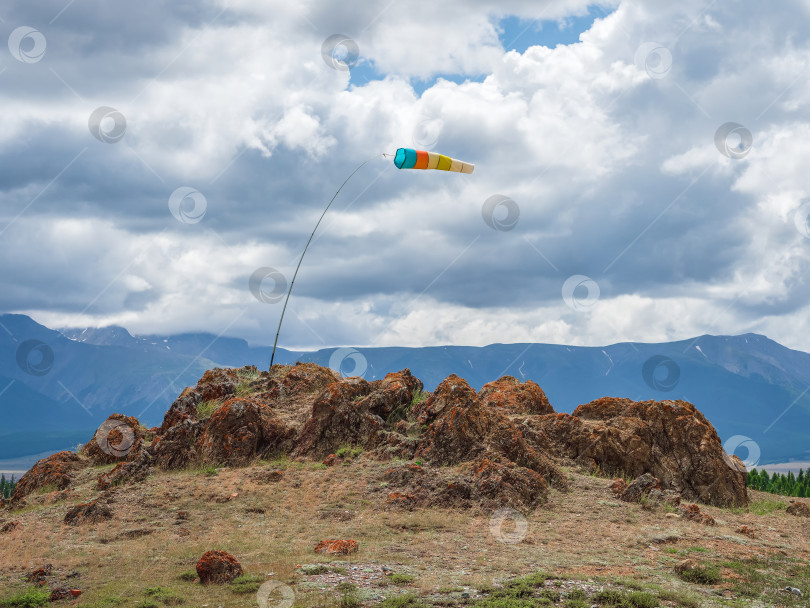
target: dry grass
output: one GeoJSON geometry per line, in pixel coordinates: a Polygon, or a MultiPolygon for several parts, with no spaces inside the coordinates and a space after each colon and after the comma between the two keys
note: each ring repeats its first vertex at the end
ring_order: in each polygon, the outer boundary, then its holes
{"type": "MultiPolygon", "coordinates": [[[[255,593],[235,593],[230,586],[206,588],[185,579],[206,550],[221,549],[236,555],[248,575],[281,581],[296,589],[296,606],[338,606],[340,594],[334,585],[324,591],[300,573],[299,564],[342,562],[346,567],[373,570],[385,565],[396,572],[414,576],[413,582],[374,588],[387,595],[408,591],[422,595],[455,589],[497,586],[507,580],[541,570],[573,580],[608,582],[623,579],[629,588],[661,588],[670,599],[698,593],[703,606],[724,602],[722,597],[681,581],[672,572],[673,565],[688,556],[714,564],[735,563],[753,556],[786,555],[807,565],[809,547],[805,521],[788,515],[781,509],[767,509],[765,514],[701,507],[719,521],[713,529],[616,500],[608,489],[609,480],[569,471],[572,489],[565,493],[553,491],[549,503],[528,516],[528,535],[518,544],[501,543],[490,531],[489,512],[442,509],[388,512],[380,500],[379,475],[390,463],[379,463],[362,454],[350,465],[324,469],[295,462],[260,462],[246,469],[224,468],[211,477],[194,470],[156,474],[142,484],[115,489],[112,521],[72,528],[61,521],[70,506],[99,496],[93,482],[101,469],[86,470],[69,499],[50,503],[51,495],[33,496],[24,510],[9,515],[23,524],[0,542],[0,599],[25,588],[22,575],[48,562],[62,576],[75,570],[81,574],[69,583],[84,591],[77,604],[105,608],[148,608],[151,602],[163,607],[165,597],[173,597],[184,606],[257,606],[255,593]],[[360,542],[359,554],[343,558],[325,557],[312,552],[317,541],[330,538],[351,538],[360,542]],[[283,463],[284,477],[279,483],[257,482],[251,473],[283,463]],[[743,523],[756,529],[756,540],[734,533],[743,523]],[[149,534],[134,538],[122,538],[122,534],[140,530],[149,534]],[[179,509],[189,513],[188,520],[176,521],[179,509]],[[150,595],[146,589],[159,587],[167,593],[150,595]]],[[[720,572],[724,581],[715,589],[734,588],[734,571],[727,567],[720,572]]],[[[679,605],[676,600],[663,600],[665,605],[679,605]]],[[[753,491],[755,501],[766,499],[753,491]]]]}

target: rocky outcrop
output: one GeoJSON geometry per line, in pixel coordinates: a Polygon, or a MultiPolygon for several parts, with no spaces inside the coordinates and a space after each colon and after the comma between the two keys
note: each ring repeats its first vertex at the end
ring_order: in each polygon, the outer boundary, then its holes
{"type": "Polygon", "coordinates": [[[92,439],[81,448],[80,453],[88,457],[94,465],[101,465],[124,461],[132,461],[140,457],[142,449],[145,429],[142,428],[137,418],[114,413],[98,428],[92,439]]]}
{"type": "Polygon", "coordinates": [[[578,407],[571,415],[543,416],[538,426],[555,446],[559,454],[606,473],[618,473],[636,477],[648,472],[658,478],[664,488],[676,491],[688,499],[701,501],[718,506],[745,506],[748,502],[745,483],[746,472],[738,458],[727,456],[713,425],[691,404],[683,401],[635,402],[628,399],[603,398],[578,407]]]}
{"type": "Polygon", "coordinates": [[[498,408],[503,410],[507,413],[521,415],[539,415],[555,413],[542,389],[534,382],[530,380],[522,383],[512,376],[504,376],[497,380],[485,384],[477,396],[480,402],[486,407],[498,408]]]}
{"type": "Polygon", "coordinates": [[[21,477],[16,486],[12,498],[12,503],[18,502],[26,496],[37,490],[47,487],[52,486],[60,490],[66,489],[73,479],[73,473],[83,466],[81,457],[74,452],[62,451],[39,461],[21,477]]]}
{"type": "MultiPolygon", "coordinates": [[[[572,414],[555,414],[544,392],[536,383],[505,376],[487,384],[478,393],[456,374],[448,377],[424,400],[422,383],[407,368],[372,382],[359,378],[341,378],[336,372],[309,362],[291,366],[275,365],[267,372],[252,366],[239,369],[216,369],[206,372],[195,387],[185,389],[166,412],[161,426],[146,432],[135,418],[114,414],[87,444],[82,451],[91,463],[116,462],[116,468],[97,477],[100,489],[145,479],[151,468],[176,469],[199,463],[244,467],[257,459],[281,454],[316,459],[329,466],[355,458],[358,453],[381,460],[420,460],[432,471],[427,476],[418,465],[392,467],[379,503],[391,508],[419,506],[469,506],[533,508],[547,501],[551,488],[565,491],[568,481],[560,466],[572,460],[595,471],[639,478],[629,486],[621,479],[614,482],[614,492],[628,501],[678,506],[681,497],[720,506],[746,505],[745,470],[738,458],[726,456],[715,429],[693,405],[682,401],[644,402],[606,398],[579,406],[572,414]]],[[[15,495],[19,500],[35,489],[51,484],[61,490],[69,485],[72,471],[83,464],[77,455],[65,452],[38,463],[18,484],[15,495]]]]}
{"type": "Polygon", "coordinates": [[[215,550],[206,552],[198,561],[196,565],[196,569],[199,579],[200,584],[206,585],[211,584],[224,584],[232,581],[243,573],[241,565],[234,556],[224,551],[215,550]]]}

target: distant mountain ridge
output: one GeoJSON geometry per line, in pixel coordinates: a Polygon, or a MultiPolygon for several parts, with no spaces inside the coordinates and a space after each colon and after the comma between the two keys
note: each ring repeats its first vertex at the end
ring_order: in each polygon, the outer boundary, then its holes
{"type": "MultiPolygon", "coordinates": [[[[570,412],[578,405],[605,396],[645,400],[682,399],[694,403],[714,424],[723,441],[739,444],[738,456],[762,463],[809,459],[810,448],[810,354],[787,348],[763,336],[749,333],[741,336],[702,336],[689,340],[657,344],[623,343],[602,347],[579,347],[543,344],[495,344],[483,347],[451,346],[412,348],[400,347],[323,349],[309,353],[278,349],[276,362],[310,361],[371,380],[406,367],[423,380],[428,391],[453,372],[465,378],[475,389],[505,374],[538,382],[557,411],[570,412]]],[[[193,385],[207,368],[255,364],[262,370],[269,366],[271,347],[251,347],[246,340],[199,333],[170,336],[133,336],[123,327],[51,330],[22,315],[0,315],[0,458],[9,458],[46,450],[67,448],[89,438],[102,421],[113,411],[139,417],[146,426],[159,425],[168,406],[185,386],[193,385]]]]}

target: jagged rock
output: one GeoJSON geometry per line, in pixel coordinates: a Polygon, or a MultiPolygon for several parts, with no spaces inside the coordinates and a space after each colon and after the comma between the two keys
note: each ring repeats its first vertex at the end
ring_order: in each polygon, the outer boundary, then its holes
{"type": "Polygon", "coordinates": [[[727,456],[713,426],[692,404],[682,401],[655,401],[635,402],[628,399],[603,398],[578,407],[572,414],[547,415],[539,418],[537,424],[561,455],[609,472],[622,473],[634,476],[650,473],[659,479],[663,487],[679,492],[686,498],[718,506],[744,506],[749,502],[745,486],[746,472],[738,458],[727,456]]]}
{"type": "Polygon", "coordinates": [[[241,565],[234,556],[224,551],[215,551],[207,551],[196,564],[196,569],[199,579],[200,584],[206,585],[211,584],[221,584],[228,583],[232,581],[243,573],[241,565]]]}
{"type": "Polygon", "coordinates": [[[227,401],[211,414],[197,443],[197,451],[203,461],[219,464],[242,465],[248,464],[259,450],[263,437],[262,409],[267,407],[255,398],[235,397],[227,401]]]}
{"type": "Polygon", "coordinates": [[[804,517],[806,518],[810,517],[810,507],[808,507],[807,503],[801,502],[794,502],[788,506],[786,510],[789,514],[800,517],[804,517]]]}
{"type": "Polygon", "coordinates": [[[102,474],[98,477],[97,484],[99,490],[106,490],[112,486],[127,483],[133,483],[143,481],[147,478],[150,472],[150,467],[151,457],[145,450],[137,461],[129,462],[120,462],[110,471],[102,474]]]}
{"type": "Polygon", "coordinates": [[[159,437],[165,435],[172,428],[186,421],[195,422],[198,420],[197,407],[201,402],[200,394],[193,389],[187,387],[175,401],[171,405],[164,416],[163,424],[157,429],[156,434],[159,437]]]}
{"type": "Polygon", "coordinates": [[[196,443],[203,430],[204,422],[184,419],[172,426],[163,434],[156,437],[150,448],[153,458],[154,466],[167,470],[184,468],[197,458],[196,449],[196,443]]]}
{"type": "Polygon", "coordinates": [[[491,418],[478,402],[476,394],[466,381],[455,375],[451,375],[441,383],[427,400],[415,406],[413,413],[419,423],[428,426],[417,448],[416,456],[436,465],[450,465],[474,459],[485,451],[484,439],[491,428],[491,418]]]}
{"type": "Polygon", "coordinates": [[[112,510],[106,505],[100,503],[100,498],[86,503],[82,503],[75,506],[68,511],[63,519],[65,523],[71,525],[78,525],[86,523],[94,523],[105,520],[111,519],[113,515],[112,510]]]}
{"type": "Polygon", "coordinates": [[[661,490],[661,485],[658,479],[648,473],[645,473],[633,481],[620,495],[620,499],[626,502],[638,502],[644,496],[648,496],[652,490],[661,490]]]}
{"type": "Polygon", "coordinates": [[[98,428],[92,439],[81,448],[80,453],[87,456],[94,465],[108,464],[123,461],[131,461],[140,457],[145,431],[141,426],[137,418],[114,413],[98,428]]]}
{"type": "Polygon", "coordinates": [[[457,376],[450,376],[438,386],[429,399],[416,407],[414,414],[422,424],[429,424],[415,452],[415,456],[437,465],[451,465],[484,458],[494,462],[503,458],[517,465],[533,471],[562,490],[567,484],[565,476],[542,450],[550,444],[544,436],[533,432],[529,420],[521,422],[509,418],[507,409],[494,407],[486,408],[478,400],[477,396],[467,382],[457,376]]]}
{"type": "Polygon", "coordinates": [[[296,455],[309,455],[322,458],[334,452],[340,446],[348,443],[362,445],[366,449],[371,449],[380,445],[386,439],[383,435],[388,417],[395,411],[404,411],[410,404],[416,391],[421,391],[422,383],[407,370],[389,374],[383,380],[370,383],[361,378],[350,378],[331,384],[318,395],[313,403],[311,415],[302,428],[296,455]]]}
{"type": "Polygon", "coordinates": [[[62,451],[39,461],[21,477],[16,486],[12,498],[12,503],[18,503],[23,498],[34,491],[47,486],[54,486],[62,491],[72,482],[72,473],[83,466],[82,460],[75,452],[62,451]]]}
{"type": "Polygon", "coordinates": [[[228,369],[214,368],[214,369],[206,371],[198,382],[195,390],[200,396],[200,401],[222,400],[234,395],[236,392],[236,387],[239,382],[238,374],[237,370],[229,368],[228,369]]]}
{"type": "Polygon", "coordinates": [[[682,505],[680,508],[682,512],[682,516],[686,519],[704,525],[712,526],[716,525],[714,518],[707,514],[702,512],[697,504],[691,504],[689,505],[682,505]]]}
{"type": "Polygon", "coordinates": [[[484,407],[498,407],[511,414],[525,414],[534,415],[553,414],[554,410],[541,388],[534,382],[530,380],[523,383],[511,376],[504,376],[497,380],[485,384],[477,396],[484,407]]]}
{"type": "Polygon", "coordinates": [[[349,555],[357,552],[359,547],[357,541],[348,539],[346,540],[327,540],[321,541],[315,546],[314,551],[318,553],[334,554],[339,555],[349,555]]]}
{"type": "Polygon", "coordinates": [[[534,507],[547,500],[548,492],[548,485],[541,475],[527,468],[495,462],[485,458],[473,466],[474,488],[480,495],[493,501],[492,506],[509,506],[517,508],[534,507]]]}

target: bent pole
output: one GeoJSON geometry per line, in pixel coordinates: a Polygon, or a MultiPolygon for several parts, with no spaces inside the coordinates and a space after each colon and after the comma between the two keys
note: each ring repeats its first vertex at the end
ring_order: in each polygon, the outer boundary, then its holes
{"type": "Polygon", "coordinates": [[[332,204],[342,189],[355,174],[364,166],[378,156],[374,156],[360,164],[344,181],[335,193],[321,215],[312,232],[300,257],[286,296],[284,305],[281,314],[275,338],[271,357],[270,368],[272,368],[280,332],[282,324],[293,286],[305,255],[317,229],[332,204]]]}

